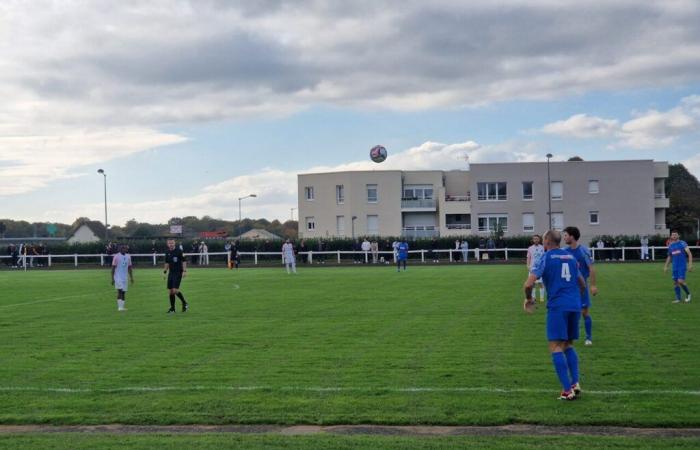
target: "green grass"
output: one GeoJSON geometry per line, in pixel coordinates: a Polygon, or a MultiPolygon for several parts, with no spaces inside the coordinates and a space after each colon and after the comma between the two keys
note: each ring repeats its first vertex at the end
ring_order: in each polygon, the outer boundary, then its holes
{"type": "Polygon", "coordinates": [[[586,436],[488,437],[416,437],[366,436],[334,436],[330,435],[298,436],[215,434],[207,435],[180,434],[132,435],[96,435],[52,433],[48,435],[18,435],[0,436],[0,449],[5,448],[16,450],[25,448],[56,449],[140,449],[148,450],[159,449],[209,449],[236,448],[272,450],[277,449],[297,449],[301,450],[325,448],[337,450],[348,449],[444,449],[474,447],[479,448],[504,449],[521,448],[544,449],[580,448],[584,445],[586,449],[615,448],[644,449],[677,448],[697,448],[697,440],[689,438],[675,438],[662,440],[646,438],[586,436]]]}
{"type": "MultiPolygon", "coordinates": [[[[601,294],[593,300],[594,347],[579,346],[583,388],[593,392],[573,404],[555,401],[558,385],[548,354],[544,332],[544,307],[531,317],[521,313],[521,286],[526,273],[521,265],[414,267],[399,275],[391,267],[301,268],[298,276],[289,276],[280,269],[246,269],[235,273],[224,269],[192,269],[181,287],[193,307],[189,313],[166,316],[167,298],[160,270],[135,270],[136,283],[128,293],[126,313],[117,313],[108,271],[0,272],[0,337],[0,423],[104,424],[248,423],[313,424],[490,424],[529,423],[555,425],[586,424],[681,427],[700,426],[700,346],[697,341],[700,324],[700,304],[671,305],[674,291],[660,264],[598,265],[601,294]]],[[[691,272],[688,284],[700,293],[700,277],[691,272]]]]}

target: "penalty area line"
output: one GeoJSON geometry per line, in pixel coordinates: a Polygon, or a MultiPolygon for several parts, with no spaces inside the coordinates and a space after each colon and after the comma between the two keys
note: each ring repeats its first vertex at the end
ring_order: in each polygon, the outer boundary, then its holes
{"type": "MultiPolygon", "coordinates": [[[[0,386],[0,392],[33,392],[74,394],[93,393],[166,392],[178,391],[182,392],[201,391],[242,391],[299,392],[325,393],[330,392],[387,393],[479,393],[494,394],[531,393],[550,393],[555,389],[521,388],[473,387],[456,387],[450,388],[428,387],[359,387],[275,386],[211,386],[192,385],[188,386],[132,386],[113,388],[34,387],[20,386],[0,386]]],[[[585,395],[604,396],[661,395],[700,396],[700,390],[641,389],[637,390],[584,390],[585,395]]]]}

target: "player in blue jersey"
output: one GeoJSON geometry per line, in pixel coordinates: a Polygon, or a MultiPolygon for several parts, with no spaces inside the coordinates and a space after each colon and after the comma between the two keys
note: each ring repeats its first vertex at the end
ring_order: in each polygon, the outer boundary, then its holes
{"type": "Polygon", "coordinates": [[[532,294],[533,288],[538,279],[542,277],[547,293],[547,310],[546,331],[553,364],[562,388],[559,400],[575,400],[581,393],[579,381],[578,357],[572,344],[578,339],[581,304],[581,294],[585,288],[585,282],[579,271],[575,256],[560,248],[561,234],[556,231],[548,231],[544,236],[545,255],[533,266],[524,285],[525,297],[524,308],[526,312],[532,313],[536,304],[532,294]]]}
{"type": "Polygon", "coordinates": [[[691,302],[691,294],[686,282],[686,271],[692,271],[693,265],[693,259],[692,254],[686,242],[679,239],[679,231],[673,230],[671,234],[671,240],[668,249],[668,254],[664,268],[664,272],[668,272],[668,265],[672,262],[673,277],[675,294],[675,299],[673,303],[681,303],[681,288],[686,294],[685,303],[691,302]]]}
{"type": "Polygon", "coordinates": [[[587,286],[585,290],[582,294],[581,303],[581,311],[584,321],[584,325],[586,334],[585,345],[588,346],[592,345],[592,319],[589,312],[591,305],[591,295],[596,296],[598,291],[596,284],[596,273],[590,253],[588,248],[579,244],[580,232],[577,227],[570,226],[563,229],[563,238],[568,247],[566,250],[570,252],[576,258],[580,272],[586,282],[587,286]]]}
{"type": "Polygon", "coordinates": [[[396,248],[397,260],[397,270],[399,273],[402,265],[405,272],[408,256],[409,247],[407,241],[402,241],[398,243],[396,248]]]}

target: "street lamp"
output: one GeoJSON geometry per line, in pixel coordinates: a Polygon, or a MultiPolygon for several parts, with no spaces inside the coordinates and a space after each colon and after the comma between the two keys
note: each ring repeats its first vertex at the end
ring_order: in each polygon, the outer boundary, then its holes
{"type": "Polygon", "coordinates": [[[104,221],[105,229],[105,241],[109,240],[108,239],[108,227],[107,202],[107,176],[104,170],[100,168],[100,169],[97,170],[97,173],[102,174],[104,178],[104,199],[105,219],[105,223],[104,221]]]}
{"type": "Polygon", "coordinates": [[[248,195],[243,197],[239,197],[238,199],[239,205],[239,222],[243,221],[242,220],[241,207],[241,202],[243,199],[250,198],[254,198],[258,196],[255,194],[250,194],[248,195]]]}
{"type": "Polygon", "coordinates": [[[553,229],[552,220],[552,216],[551,193],[551,188],[550,165],[550,159],[554,156],[550,153],[546,154],[547,162],[547,172],[548,194],[548,204],[549,230],[553,229]]]}
{"type": "Polygon", "coordinates": [[[353,240],[355,237],[355,224],[354,226],[355,221],[357,218],[358,217],[353,215],[351,218],[351,232],[353,240]]]}
{"type": "Polygon", "coordinates": [[[290,207],[291,217],[292,222],[294,219],[294,210],[298,209],[293,207],[291,209],[290,207]]]}

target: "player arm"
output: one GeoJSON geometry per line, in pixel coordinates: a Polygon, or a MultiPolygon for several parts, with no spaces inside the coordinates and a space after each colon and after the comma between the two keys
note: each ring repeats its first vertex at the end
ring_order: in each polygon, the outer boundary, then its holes
{"type": "Polygon", "coordinates": [[[186,258],[183,258],[182,263],[183,277],[187,270],[187,262],[186,258]]]}
{"type": "Polygon", "coordinates": [[[527,254],[526,263],[526,265],[529,269],[531,266],[531,255],[529,251],[527,254]]]}
{"type": "Polygon", "coordinates": [[[686,247],[685,250],[688,257],[688,270],[691,271],[692,271],[693,267],[693,256],[691,251],[689,247],[686,247]]]}
{"type": "Polygon", "coordinates": [[[590,284],[591,294],[595,296],[598,292],[597,283],[597,279],[595,267],[593,264],[589,264],[590,276],[589,274],[590,280],[590,284]]]}
{"type": "Polygon", "coordinates": [[[532,300],[532,294],[533,288],[537,279],[536,275],[532,273],[530,273],[523,286],[524,291],[526,300],[532,300]]]}
{"type": "Polygon", "coordinates": [[[670,264],[671,260],[671,256],[670,251],[666,259],[664,267],[664,272],[667,272],[669,264],[670,264]]]}
{"type": "Polygon", "coordinates": [[[111,270],[111,281],[113,285],[114,283],[114,278],[116,267],[115,265],[112,265],[111,270]]]}
{"type": "Polygon", "coordinates": [[[582,296],[585,294],[586,286],[586,284],[585,280],[581,274],[579,272],[577,280],[579,286],[580,292],[582,296]]]}
{"type": "Polygon", "coordinates": [[[169,263],[166,262],[164,265],[164,268],[163,273],[166,274],[169,270],[170,268],[169,263]]]}

